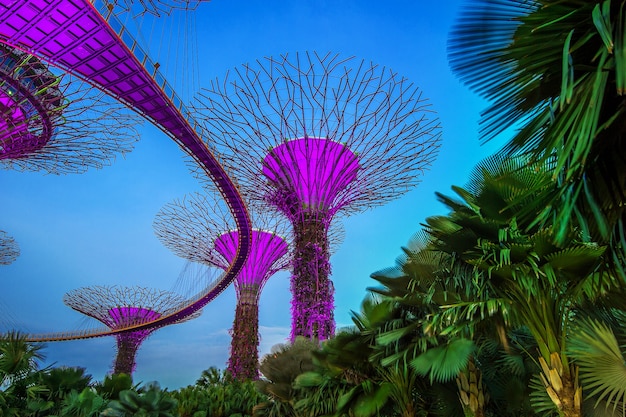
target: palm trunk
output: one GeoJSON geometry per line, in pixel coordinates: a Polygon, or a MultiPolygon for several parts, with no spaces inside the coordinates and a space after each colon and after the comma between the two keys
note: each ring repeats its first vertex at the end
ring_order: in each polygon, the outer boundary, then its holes
{"type": "Polygon", "coordinates": [[[473,358],[470,358],[467,368],[465,371],[460,372],[457,378],[457,384],[459,392],[459,396],[465,417],[484,417],[485,413],[484,409],[485,403],[485,396],[482,381],[482,373],[475,365],[473,358]]]}
{"type": "Polygon", "coordinates": [[[581,406],[582,400],[582,388],[578,380],[578,368],[569,369],[563,365],[559,352],[552,352],[550,355],[550,364],[548,364],[544,358],[540,356],[539,361],[542,371],[540,375],[543,383],[549,396],[556,407],[560,417],[583,417],[581,406]]]}

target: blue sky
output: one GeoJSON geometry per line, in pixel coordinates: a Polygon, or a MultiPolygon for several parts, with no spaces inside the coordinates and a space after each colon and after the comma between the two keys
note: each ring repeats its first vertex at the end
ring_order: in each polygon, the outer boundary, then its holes
{"type": "MultiPolygon", "coordinates": [[[[368,277],[372,272],[393,265],[396,257],[426,217],[444,212],[434,195],[437,190],[451,195],[450,185],[463,185],[475,163],[495,150],[499,142],[481,146],[477,138],[478,114],[487,105],[458,81],[447,64],[446,50],[449,28],[460,11],[461,0],[434,2],[422,0],[213,0],[197,8],[200,80],[220,79],[229,69],[265,56],[301,51],[332,52],[369,60],[393,69],[420,86],[442,123],[443,140],[439,156],[418,187],[389,204],[343,219],[347,237],[331,259],[335,289],[337,328],[350,324],[350,310],[358,310],[367,288],[375,283],[368,277]]],[[[147,124],[139,130],[142,137],[131,154],[117,159],[112,166],[78,175],[57,176],[0,170],[4,199],[0,207],[0,228],[16,239],[21,247],[21,256],[10,266],[0,266],[0,329],[16,328],[34,333],[87,327],[85,317],[62,304],[63,293],[82,286],[121,284],[170,289],[186,263],[159,244],[151,226],[155,215],[166,203],[201,189],[196,179],[190,174],[180,149],[158,129],[147,124]]],[[[173,388],[193,384],[203,370],[211,366],[226,367],[236,295],[231,287],[205,308],[200,318],[158,330],[144,343],[137,356],[136,382],[158,380],[162,386],[173,388]]],[[[270,279],[263,292],[260,305],[261,353],[267,353],[273,344],[285,342],[289,334],[289,274],[283,271],[270,279]]],[[[85,367],[98,381],[109,371],[116,351],[113,337],[89,340],[49,343],[46,348],[47,363],[85,367]]]]}

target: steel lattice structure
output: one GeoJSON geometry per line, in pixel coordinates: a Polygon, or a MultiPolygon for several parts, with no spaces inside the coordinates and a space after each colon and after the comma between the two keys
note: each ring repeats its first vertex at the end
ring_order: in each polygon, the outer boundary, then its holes
{"type": "MultiPolygon", "coordinates": [[[[78,288],[65,294],[63,300],[66,305],[79,312],[90,317],[94,318],[113,330],[153,322],[162,316],[170,314],[178,310],[185,302],[185,298],[170,292],[140,287],[100,286],[78,288]]],[[[116,334],[117,348],[117,354],[113,369],[114,374],[125,373],[131,375],[136,365],[135,361],[136,353],[141,344],[157,327],[152,327],[119,334],[116,334]]],[[[180,320],[181,322],[199,316],[200,311],[193,315],[180,320]]]]}
{"type": "Polygon", "coordinates": [[[132,146],[139,136],[135,129],[142,120],[130,113],[127,108],[92,86],[68,74],[59,74],[34,56],[0,44],[0,167],[32,171],[39,170],[55,174],[84,171],[91,167],[100,168],[111,163],[117,154],[123,154],[132,150],[132,146]]]}
{"type": "Polygon", "coordinates": [[[419,177],[437,155],[441,133],[437,119],[421,92],[415,85],[388,69],[374,64],[329,54],[324,56],[306,53],[302,55],[271,57],[234,69],[221,81],[215,81],[201,93],[196,105],[197,117],[204,122],[204,136],[208,141],[222,145],[224,161],[240,180],[244,192],[250,199],[274,206],[288,217],[294,228],[294,259],[292,283],[292,339],[299,335],[326,340],[334,331],[332,296],[327,231],[336,213],[354,213],[386,202],[409,190],[419,182],[419,177]]]}
{"type": "Polygon", "coordinates": [[[13,237],[9,236],[5,231],[0,230],[0,265],[9,265],[20,255],[20,251],[19,246],[13,237]]]}
{"type": "Polygon", "coordinates": [[[200,3],[211,1],[209,0],[112,0],[112,6],[116,9],[120,10],[123,12],[137,12],[140,14],[148,13],[156,16],[169,15],[175,10],[195,10],[200,3]]]}
{"type": "Polygon", "coordinates": [[[193,315],[223,291],[232,281],[245,262],[251,241],[251,225],[246,206],[240,193],[229,174],[215,157],[210,146],[200,138],[189,110],[162,75],[155,64],[140,46],[117,16],[111,4],[102,0],[31,0],[0,3],[0,42],[33,55],[60,70],[77,76],[131,108],[157,126],[179,145],[182,150],[190,156],[213,182],[233,215],[240,239],[236,258],[225,274],[195,297],[188,300],[175,311],[170,311],[151,321],[108,330],[73,331],[27,336],[30,341],[49,341],[77,339],[115,335],[160,327],[169,324],[179,322],[186,317],[193,315]]]}
{"type": "MultiPolygon", "coordinates": [[[[228,369],[234,377],[241,380],[258,378],[258,347],[259,343],[258,326],[259,298],[263,287],[271,276],[290,265],[290,246],[291,234],[285,221],[274,214],[267,212],[252,215],[253,224],[251,252],[245,264],[234,281],[237,297],[237,303],[232,331],[231,352],[228,364],[228,369]]],[[[238,232],[234,229],[234,222],[222,202],[201,194],[193,194],[180,201],[167,204],[157,215],[153,224],[156,234],[163,244],[176,254],[186,259],[226,270],[235,257],[238,244],[238,232]]]]}

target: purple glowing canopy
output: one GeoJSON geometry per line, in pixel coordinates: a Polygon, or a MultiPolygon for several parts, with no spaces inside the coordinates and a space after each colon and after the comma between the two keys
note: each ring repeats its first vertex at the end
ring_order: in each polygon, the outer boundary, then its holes
{"type": "MultiPolygon", "coordinates": [[[[285,267],[285,263],[280,261],[289,251],[288,245],[282,237],[274,233],[256,229],[253,229],[251,250],[246,262],[235,281],[238,292],[240,287],[244,286],[257,285],[262,286],[265,281],[272,275],[285,267]]],[[[236,252],[238,245],[238,231],[229,231],[218,236],[215,240],[214,245],[215,251],[219,253],[228,263],[224,265],[217,265],[225,269],[235,257],[236,252]]]]}
{"type": "Polygon", "coordinates": [[[126,327],[131,325],[153,321],[161,316],[161,314],[155,311],[142,307],[124,306],[120,306],[109,309],[108,313],[112,321],[105,323],[110,327],[114,329],[120,327],[126,327]]]}
{"type": "MultiPolygon", "coordinates": [[[[356,180],[359,167],[358,157],[345,145],[329,139],[305,137],[286,141],[274,147],[264,158],[262,171],[265,176],[274,186],[276,191],[280,196],[278,200],[285,200],[295,202],[306,211],[330,211],[335,212],[347,203],[339,198],[348,185],[356,180]]],[[[281,206],[281,202],[273,201],[281,206]]]]}

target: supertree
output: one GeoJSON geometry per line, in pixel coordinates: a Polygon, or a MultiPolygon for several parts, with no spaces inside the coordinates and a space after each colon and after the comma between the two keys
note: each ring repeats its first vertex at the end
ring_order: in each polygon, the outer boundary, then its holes
{"type": "MultiPolygon", "coordinates": [[[[253,226],[251,250],[246,262],[234,281],[237,297],[237,303],[232,331],[231,350],[228,365],[228,369],[235,378],[241,380],[258,378],[258,348],[259,342],[258,327],[259,299],[263,287],[270,277],[279,271],[288,267],[290,262],[290,246],[291,234],[286,223],[278,213],[252,213],[253,226]]],[[[180,201],[176,201],[165,206],[157,215],[154,222],[155,232],[164,245],[182,258],[227,270],[234,258],[238,247],[238,233],[234,228],[234,222],[222,201],[202,194],[193,194],[180,201]]]]}
{"type": "Polygon", "coordinates": [[[14,238],[10,236],[4,231],[0,230],[0,265],[8,265],[12,263],[19,255],[20,251],[19,247],[14,238]]]}
{"type": "MultiPolygon", "coordinates": [[[[140,287],[106,286],[94,286],[75,289],[65,294],[63,300],[66,305],[79,312],[90,317],[94,318],[113,330],[119,329],[151,322],[161,317],[177,311],[185,302],[184,298],[171,292],[140,287]]],[[[125,373],[131,375],[136,366],[135,359],[138,348],[147,337],[159,327],[155,326],[138,330],[132,330],[116,334],[117,353],[113,369],[114,374],[125,373]]],[[[199,311],[180,320],[184,321],[199,316],[199,311]]]]}
{"type": "Polygon", "coordinates": [[[286,215],[294,228],[294,254],[292,283],[292,339],[299,335],[321,339],[330,337],[334,330],[334,322],[327,233],[332,220],[339,212],[347,214],[366,209],[397,197],[417,184],[419,176],[432,162],[437,153],[441,133],[436,117],[419,89],[406,79],[384,67],[351,58],[305,53],[290,60],[288,55],[266,58],[233,70],[220,82],[216,80],[202,91],[195,105],[199,120],[203,120],[205,140],[222,145],[223,162],[236,174],[248,198],[267,203],[286,215]]]}
{"type": "Polygon", "coordinates": [[[91,167],[99,168],[111,162],[117,154],[124,154],[132,149],[132,143],[139,138],[135,128],[140,119],[132,115],[124,106],[88,84],[68,74],[59,74],[33,56],[8,46],[0,44],[0,167],[32,171],[43,171],[55,174],[75,172],[80,173],[91,167]]]}

